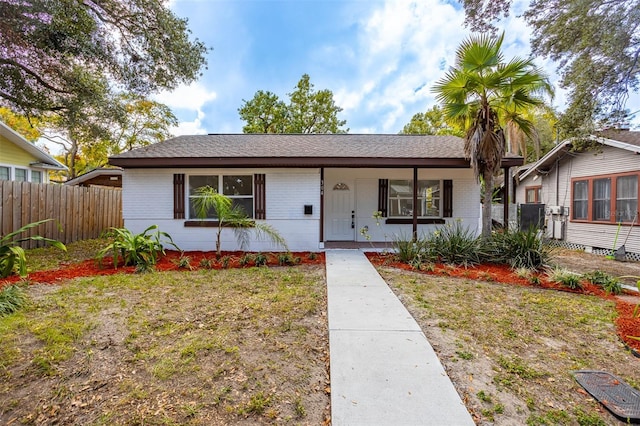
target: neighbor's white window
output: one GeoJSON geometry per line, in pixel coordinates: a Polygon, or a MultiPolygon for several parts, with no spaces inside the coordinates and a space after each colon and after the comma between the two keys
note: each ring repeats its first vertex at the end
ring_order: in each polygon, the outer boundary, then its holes
{"type": "Polygon", "coordinates": [[[31,171],[31,182],[36,183],[43,183],[42,172],[40,171],[31,171]]]}
{"type": "Polygon", "coordinates": [[[1,166],[0,167],[0,180],[10,180],[10,171],[11,171],[9,167],[1,166]]]}
{"type": "Polygon", "coordinates": [[[621,176],[616,178],[616,221],[625,222],[632,222],[634,219],[638,210],[638,175],[631,175],[629,176],[621,176]]]}
{"type": "MultiPolygon", "coordinates": [[[[389,217],[396,217],[400,218],[413,216],[413,180],[389,180],[389,217]]],[[[438,180],[419,180],[417,190],[417,202],[418,200],[417,213],[417,217],[441,217],[441,182],[438,180]]]]}
{"type": "Polygon", "coordinates": [[[15,177],[14,180],[17,181],[27,181],[27,169],[15,168],[14,173],[15,173],[15,177]]]}
{"type": "MultiPolygon", "coordinates": [[[[240,206],[249,218],[254,218],[253,175],[193,175],[189,177],[188,187],[189,193],[189,219],[199,219],[194,204],[193,200],[198,198],[197,189],[205,186],[209,186],[218,192],[229,197],[231,199],[234,206],[240,206]]],[[[217,219],[217,214],[213,209],[207,213],[206,219],[217,219]]]]}

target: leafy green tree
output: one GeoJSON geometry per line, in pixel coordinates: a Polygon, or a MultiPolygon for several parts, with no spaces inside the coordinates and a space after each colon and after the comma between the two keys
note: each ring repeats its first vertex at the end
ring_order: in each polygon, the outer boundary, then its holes
{"type": "Polygon", "coordinates": [[[338,120],[338,114],[343,110],[336,105],[331,91],[327,89],[315,91],[314,86],[310,81],[310,76],[304,73],[293,92],[288,94],[290,101],[287,105],[272,92],[259,90],[250,101],[243,100],[244,104],[238,111],[242,120],[247,123],[243,128],[243,133],[345,133],[349,130],[341,128],[346,124],[346,120],[338,120]]]}
{"type": "MultiPolygon", "coordinates": [[[[533,0],[523,15],[533,30],[532,49],[534,54],[549,57],[558,63],[563,86],[569,89],[569,100],[567,108],[560,118],[559,126],[563,132],[563,137],[583,134],[592,131],[594,123],[605,120],[610,125],[618,124],[630,92],[637,91],[640,83],[640,69],[638,60],[640,53],[640,0],[533,0]]],[[[467,23],[475,30],[486,30],[492,28],[494,21],[508,14],[512,0],[462,0],[467,16],[467,23]]]]}
{"type": "Polygon", "coordinates": [[[279,99],[273,92],[258,90],[251,101],[245,101],[244,105],[238,110],[241,118],[247,123],[243,128],[243,133],[285,133],[287,118],[287,105],[279,99]]]}
{"type": "Polygon", "coordinates": [[[244,251],[249,243],[249,231],[255,232],[258,237],[266,236],[276,244],[288,250],[285,240],[274,228],[263,222],[258,222],[248,217],[242,206],[234,205],[231,199],[224,195],[219,193],[213,188],[209,186],[205,186],[196,189],[197,196],[194,200],[194,205],[197,215],[200,219],[204,219],[208,217],[209,212],[214,211],[217,220],[216,249],[217,255],[221,256],[221,235],[223,227],[231,227],[236,235],[239,245],[244,251]]]}
{"type": "Polygon", "coordinates": [[[0,120],[17,132],[30,142],[35,142],[40,136],[40,132],[38,129],[39,120],[36,118],[28,118],[23,115],[16,113],[9,108],[5,107],[0,107],[0,120]]]}
{"type": "MultiPolygon", "coordinates": [[[[509,121],[527,135],[532,134],[532,123],[522,116],[522,112],[534,106],[543,105],[542,94],[552,94],[552,89],[547,77],[535,66],[532,59],[515,58],[505,63],[501,50],[504,36],[496,37],[485,35],[471,37],[462,42],[456,52],[456,64],[435,84],[433,89],[448,118],[456,121],[466,129],[464,149],[478,181],[481,176],[486,188],[493,188],[493,175],[499,171],[505,148],[505,134],[500,121],[509,121]]],[[[483,204],[483,237],[489,237],[491,232],[491,191],[485,190],[483,204]]]]}
{"type": "Polygon", "coordinates": [[[3,21],[0,30],[0,98],[7,105],[28,115],[64,110],[82,99],[100,96],[102,83],[107,80],[110,86],[138,94],[145,94],[164,89],[170,90],[182,83],[195,82],[206,63],[205,57],[206,47],[197,39],[191,40],[186,20],[174,16],[164,1],[148,0],[104,0],[98,1],[35,0],[31,1],[0,1],[0,15],[3,21]]]}
{"type": "Polygon", "coordinates": [[[313,90],[314,86],[310,81],[309,75],[304,74],[293,92],[289,94],[290,100],[288,108],[288,124],[286,128],[286,133],[314,133],[318,134],[323,133],[346,133],[346,130],[340,129],[346,124],[346,120],[339,120],[337,116],[343,109],[334,104],[333,94],[330,90],[326,89],[318,91],[313,90]]]}
{"type": "Polygon", "coordinates": [[[464,136],[464,132],[447,122],[444,112],[440,106],[434,105],[432,108],[423,113],[418,113],[414,114],[409,123],[404,126],[400,134],[414,134],[437,135],[452,135],[462,137],[464,136]]]}
{"type": "Polygon", "coordinates": [[[164,140],[170,137],[170,127],[177,125],[177,119],[166,105],[148,99],[139,95],[128,93],[113,96],[109,94],[105,85],[102,95],[79,105],[68,105],[63,114],[49,114],[47,120],[41,124],[48,130],[42,136],[60,146],[63,153],[62,161],[69,169],[69,178],[73,178],[89,170],[107,165],[109,156],[128,150],[164,140]]]}

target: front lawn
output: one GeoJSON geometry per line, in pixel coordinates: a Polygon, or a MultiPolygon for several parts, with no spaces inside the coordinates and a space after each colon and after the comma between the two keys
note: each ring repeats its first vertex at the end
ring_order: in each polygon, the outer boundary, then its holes
{"type": "Polygon", "coordinates": [[[571,371],[584,369],[603,370],[619,376],[638,390],[640,386],[640,361],[624,345],[616,334],[614,319],[617,314],[614,301],[599,297],[502,283],[430,275],[381,266],[379,272],[414,316],[437,353],[466,405],[478,424],[489,425],[606,425],[619,423],[612,415],[584,391],[571,375],[571,371]]]}
{"type": "Polygon", "coordinates": [[[160,272],[141,274],[125,274],[73,279],[56,286],[32,285],[27,290],[31,302],[20,311],[0,319],[0,424],[80,424],[84,425],[179,424],[205,425],[242,423],[261,424],[321,424],[328,416],[328,341],[323,266],[290,267],[160,272]]]}

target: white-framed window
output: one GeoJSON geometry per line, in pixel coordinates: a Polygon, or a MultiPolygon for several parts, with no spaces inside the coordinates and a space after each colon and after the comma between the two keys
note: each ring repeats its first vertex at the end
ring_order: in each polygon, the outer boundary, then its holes
{"type": "Polygon", "coordinates": [[[8,167],[4,166],[0,166],[0,180],[11,180],[11,169],[8,167]]]}
{"type": "Polygon", "coordinates": [[[14,181],[19,181],[24,182],[28,180],[27,177],[27,169],[18,168],[14,168],[14,181]]]}
{"type": "MultiPolygon", "coordinates": [[[[388,202],[389,217],[394,218],[404,218],[413,216],[413,180],[389,180],[389,195],[388,202]]],[[[417,195],[418,206],[417,207],[417,216],[423,218],[438,218],[442,216],[441,207],[441,180],[418,180],[417,195]]]]}
{"type": "MultiPolygon", "coordinates": [[[[188,188],[189,210],[188,215],[189,219],[200,219],[195,208],[193,200],[198,197],[197,189],[205,186],[209,186],[219,193],[221,193],[231,199],[234,206],[240,206],[249,218],[254,218],[254,212],[253,175],[190,175],[188,178],[188,188]]],[[[216,211],[212,210],[207,213],[206,219],[217,219],[216,211]]]]}
{"type": "Polygon", "coordinates": [[[31,182],[36,183],[43,183],[43,176],[42,171],[31,170],[31,182]]]}

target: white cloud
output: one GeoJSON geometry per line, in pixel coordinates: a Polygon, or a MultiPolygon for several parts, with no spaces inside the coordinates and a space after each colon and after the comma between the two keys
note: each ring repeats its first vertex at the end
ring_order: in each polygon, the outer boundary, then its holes
{"type": "MultiPolygon", "coordinates": [[[[343,59],[362,58],[356,65],[355,79],[347,80],[336,91],[336,101],[344,110],[349,125],[351,116],[361,116],[364,110],[368,115],[377,117],[377,131],[397,133],[414,113],[425,109],[434,102],[428,87],[442,75],[443,63],[451,63],[458,43],[467,34],[462,25],[464,18],[463,12],[436,0],[412,3],[402,0],[388,0],[372,10],[358,22],[359,35],[355,54],[343,59]]],[[[354,47],[342,50],[350,52],[354,47]]]]}
{"type": "MultiPolygon", "coordinates": [[[[376,117],[376,132],[394,133],[400,131],[415,113],[424,111],[436,102],[431,90],[434,84],[455,61],[455,53],[461,41],[470,35],[470,31],[464,26],[464,11],[440,0],[426,0],[418,2],[411,2],[404,0],[388,0],[382,3],[374,3],[369,13],[362,15],[357,24],[359,33],[356,46],[350,45],[343,48],[331,48],[332,52],[345,51],[340,60],[347,62],[360,61],[354,64],[355,72],[350,76],[343,76],[334,91],[337,104],[344,108],[343,114],[352,130],[356,128],[370,129],[371,122],[357,122],[363,116],[376,117]]],[[[530,55],[530,29],[519,15],[526,6],[526,0],[515,0],[513,13],[498,24],[500,30],[505,30],[504,55],[508,59],[514,56],[526,57],[530,55]]],[[[535,61],[550,73],[552,83],[557,87],[558,76],[554,72],[556,65],[541,58],[535,61]]],[[[558,90],[555,105],[564,104],[565,94],[558,90]]]]}
{"type": "Polygon", "coordinates": [[[187,86],[182,85],[173,91],[169,92],[162,92],[154,96],[154,99],[167,105],[173,109],[200,110],[207,103],[216,99],[217,95],[215,91],[208,91],[201,83],[197,82],[187,86]]]}
{"type": "Polygon", "coordinates": [[[203,111],[203,107],[208,103],[217,99],[217,95],[215,91],[208,91],[201,83],[197,82],[187,86],[184,85],[171,92],[162,92],[154,96],[155,100],[164,104],[170,107],[179,120],[178,126],[171,129],[171,133],[175,135],[194,134],[206,134],[207,130],[203,128],[203,121],[206,115],[203,111]],[[197,117],[191,121],[186,121],[181,118],[187,115],[191,115],[195,112],[197,117]]]}

